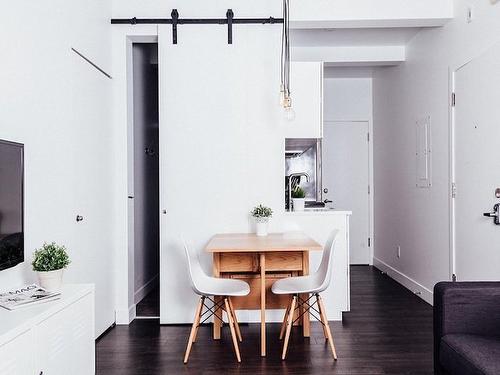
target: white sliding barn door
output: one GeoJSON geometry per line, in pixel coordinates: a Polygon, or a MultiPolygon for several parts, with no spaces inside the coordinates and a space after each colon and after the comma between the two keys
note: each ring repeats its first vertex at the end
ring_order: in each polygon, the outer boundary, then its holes
{"type": "MultiPolygon", "coordinates": [[[[249,219],[249,211],[260,202],[278,210],[283,204],[284,178],[284,124],[285,120],[279,102],[279,87],[280,25],[235,25],[232,45],[227,44],[227,28],[216,25],[191,25],[178,28],[178,44],[172,44],[172,25],[159,25],[160,116],[160,205],[167,213],[161,215],[160,275],[161,289],[160,322],[166,324],[191,323],[198,300],[190,286],[181,235],[191,243],[194,250],[198,252],[205,271],[211,273],[212,261],[210,255],[203,251],[209,239],[216,233],[244,233],[253,230],[252,223],[249,219]]],[[[271,223],[270,231],[277,231],[278,219],[271,223]]]]}
{"type": "Polygon", "coordinates": [[[370,264],[369,238],[370,228],[369,173],[368,121],[361,121],[342,122],[338,121],[325,121],[324,126],[324,134],[322,146],[323,152],[323,190],[323,197],[333,202],[333,208],[352,210],[352,215],[350,221],[350,264],[370,264]]]}
{"type": "Polygon", "coordinates": [[[478,280],[500,280],[500,225],[495,225],[493,219],[483,216],[483,213],[491,212],[494,205],[500,202],[495,196],[495,189],[500,188],[500,107],[499,103],[500,93],[500,47],[496,46],[483,55],[464,66],[455,72],[456,105],[454,109],[454,121],[455,151],[454,166],[456,189],[456,196],[454,200],[455,222],[455,273],[459,281],[478,280]]]}

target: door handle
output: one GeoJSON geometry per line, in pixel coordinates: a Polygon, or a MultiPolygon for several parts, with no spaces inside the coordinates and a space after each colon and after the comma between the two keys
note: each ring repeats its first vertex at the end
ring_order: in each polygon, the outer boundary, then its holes
{"type": "Polygon", "coordinates": [[[491,212],[483,213],[483,216],[491,218],[495,219],[494,220],[494,224],[496,225],[500,225],[500,203],[496,203],[493,208],[493,212],[491,212]]]}
{"type": "Polygon", "coordinates": [[[488,217],[498,217],[498,213],[496,212],[492,212],[490,213],[483,213],[483,216],[488,217]]]}

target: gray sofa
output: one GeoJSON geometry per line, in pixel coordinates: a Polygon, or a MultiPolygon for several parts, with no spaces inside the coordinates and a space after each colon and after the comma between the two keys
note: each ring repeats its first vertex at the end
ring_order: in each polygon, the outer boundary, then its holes
{"type": "Polygon", "coordinates": [[[434,362],[435,374],[460,375],[500,375],[500,282],[443,282],[437,284],[434,289],[434,362]]]}

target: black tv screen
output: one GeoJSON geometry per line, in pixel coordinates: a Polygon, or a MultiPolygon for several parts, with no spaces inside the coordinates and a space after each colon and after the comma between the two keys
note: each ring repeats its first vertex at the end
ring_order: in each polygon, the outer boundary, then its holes
{"type": "Polygon", "coordinates": [[[23,185],[24,167],[24,147],[22,144],[0,140],[0,270],[12,267],[24,261],[24,213],[23,207],[24,201],[23,185]]]}

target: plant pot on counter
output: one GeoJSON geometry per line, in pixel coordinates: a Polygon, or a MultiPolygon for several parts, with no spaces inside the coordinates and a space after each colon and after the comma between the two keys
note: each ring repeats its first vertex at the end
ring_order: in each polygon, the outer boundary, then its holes
{"type": "Polygon", "coordinates": [[[60,270],[48,271],[43,271],[45,272],[39,271],[37,272],[39,283],[41,287],[49,291],[60,291],[62,286],[63,274],[64,269],[58,269],[60,270]]]}
{"type": "Polygon", "coordinates": [[[305,198],[292,198],[293,207],[293,211],[304,211],[305,205],[305,198]]]}
{"type": "Polygon", "coordinates": [[[255,218],[256,228],[256,235],[260,237],[267,236],[268,234],[268,228],[269,218],[255,218]]]}

